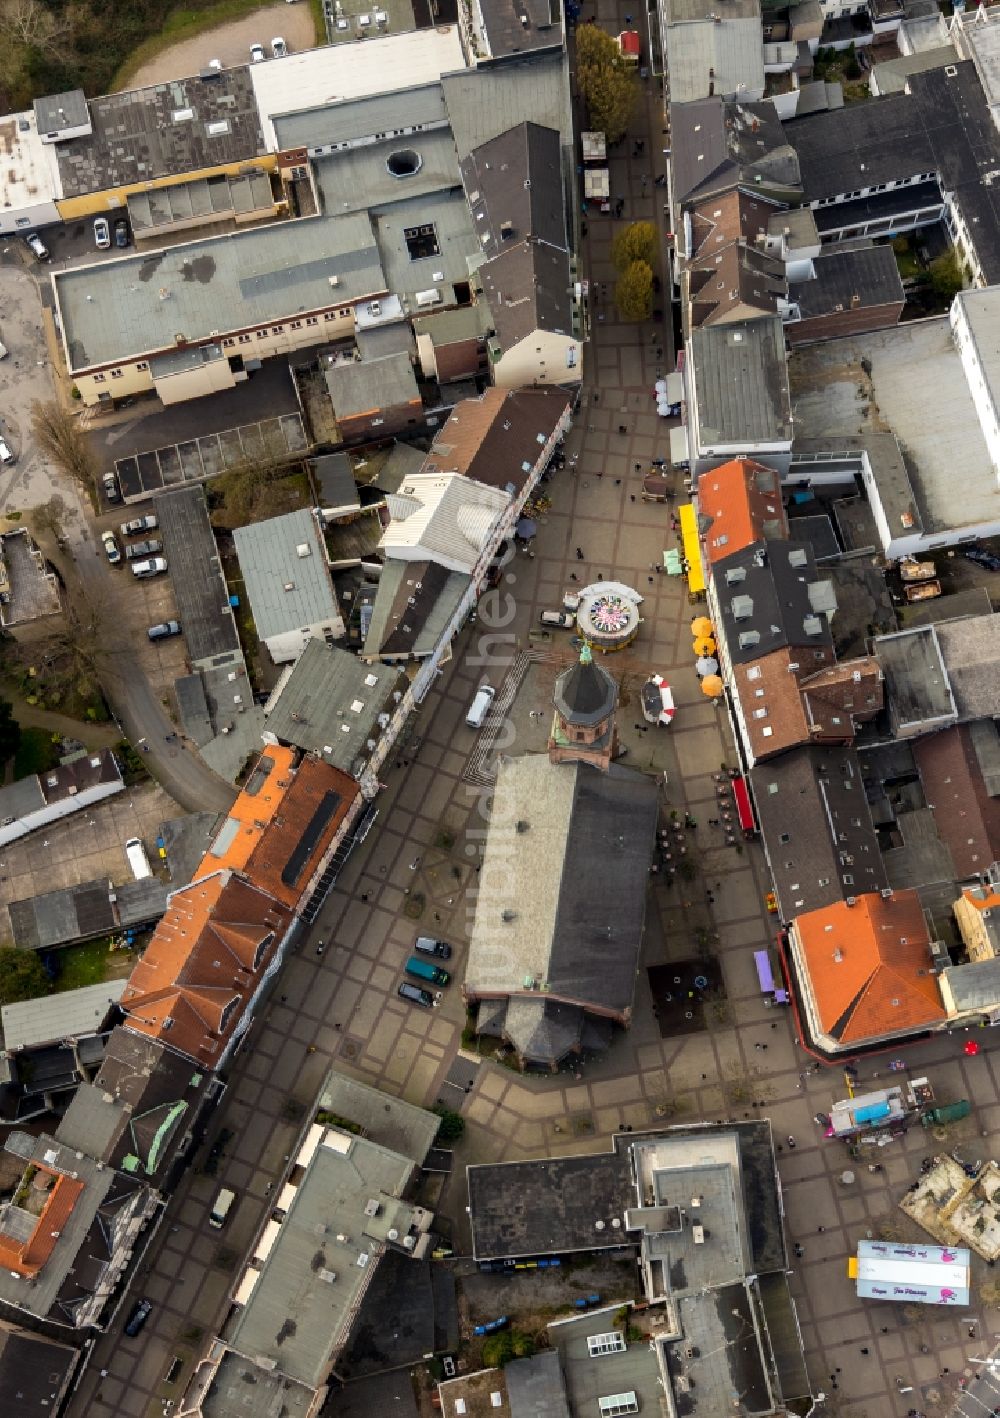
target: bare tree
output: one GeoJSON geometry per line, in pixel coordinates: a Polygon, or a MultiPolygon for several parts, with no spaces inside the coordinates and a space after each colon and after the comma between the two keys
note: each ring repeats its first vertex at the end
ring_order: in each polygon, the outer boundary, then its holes
{"type": "Polygon", "coordinates": [[[63,57],[66,51],[64,42],[65,32],[56,18],[39,0],[9,0],[0,11],[0,37],[13,46],[34,49],[55,57],[63,57]]]}
{"type": "Polygon", "coordinates": [[[31,404],[30,419],[33,436],[47,457],[62,471],[78,482],[90,493],[96,491],[98,472],[97,462],[86,435],[77,418],[55,401],[36,401],[31,404]]]}

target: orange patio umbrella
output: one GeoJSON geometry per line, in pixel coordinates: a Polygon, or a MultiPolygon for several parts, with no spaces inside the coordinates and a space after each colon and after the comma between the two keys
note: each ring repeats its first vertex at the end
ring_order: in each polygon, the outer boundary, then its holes
{"type": "Polygon", "coordinates": [[[712,637],[706,635],[695,639],[693,643],[693,650],[696,657],[700,657],[714,654],[716,650],[716,642],[712,637]]]}
{"type": "Polygon", "coordinates": [[[711,621],[707,616],[699,615],[692,621],[691,628],[692,635],[696,638],[708,637],[712,635],[713,631],[713,626],[711,621]]]}
{"type": "Polygon", "coordinates": [[[701,680],[701,686],[703,694],[710,698],[717,698],[721,696],[724,688],[722,679],[717,675],[708,675],[701,680]]]}

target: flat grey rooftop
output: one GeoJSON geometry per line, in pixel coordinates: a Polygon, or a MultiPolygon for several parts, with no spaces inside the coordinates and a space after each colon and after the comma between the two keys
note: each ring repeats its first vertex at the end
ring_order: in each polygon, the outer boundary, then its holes
{"type": "Polygon", "coordinates": [[[263,324],[382,292],[385,284],[369,221],[363,215],[313,217],[275,224],[54,273],[53,280],[72,370],[113,363],[126,357],[174,348],[179,334],[190,344],[230,330],[263,324]],[[338,279],[334,297],[330,278],[338,279]]]}
{"type": "Polygon", "coordinates": [[[234,530],[234,541],[258,635],[264,641],[304,627],[331,622],[342,629],[340,613],[316,520],[309,508],[302,509],[234,530]]]}
{"type": "Polygon", "coordinates": [[[624,1214],[635,1198],[627,1157],[609,1153],[521,1162],[472,1165],[467,1170],[473,1250],[476,1259],[534,1257],[613,1247],[629,1243],[624,1232],[624,1214]]]}
{"type": "Polygon", "coordinates": [[[328,215],[342,215],[400,201],[425,197],[431,193],[462,186],[455,146],[450,130],[446,128],[410,134],[384,141],[343,150],[314,160],[314,170],[323,210],[328,215]],[[393,175],[386,162],[403,151],[414,154],[419,164],[419,170],[405,176],[393,175]]]}
{"type": "Polygon", "coordinates": [[[309,1418],[316,1397],[312,1388],[289,1379],[282,1374],[257,1365],[243,1355],[227,1349],[220,1362],[213,1379],[202,1401],[200,1411],[204,1418],[309,1418]]]}
{"type": "Polygon", "coordinates": [[[792,432],[784,342],[781,318],[775,316],[703,328],[693,331],[687,352],[693,368],[701,443],[734,443],[746,447],[749,443],[778,442],[791,438],[792,432]]]}
{"type": "Polygon", "coordinates": [[[433,1113],[385,1093],[345,1074],[332,1070],[328,1076],[317,1104],[317,1109],[329,1111],[360,1126],[369,1140],[422,1164],[433,1144],[440,1126],[440,1119],[433,1113]]]}
{"type": "Polygon", "coordinates": [[[614,1330],[614,1308],[589,1313],[578,1318],[551,1325],[548,1331],[550,1342],[557,1347],[563,1362],[563,1369],[571,1413],[581,1415],[596,1415],[600,1412],[598,1399],[615,1394],[635,1392],[641,1413],[654,1415],[664,1413],[657,1357],[646,1340],[628,1345],[626,1352],[605,1354],[595,1358],[590,1357],[586,1338],[614,1330]]]}
{"type": "Polygon", "coordinates": [[[213,531],[210,523],[204,489],[198,484],[159,495],[154,501],[178,612],[189,660],[193,666],[226,664],[234,666],[243,664],[243,656],[213,531]]]}
{"type": "Polygon", "coordinates": [[[891,635],[875,637],[874,652],[884,673],[888,703],[901,726],[954,718],[956,709],[943,659],[937,631],[934,626],[925,626],[891,635]]]}
{"type": "Polygon", "coordinates": [[[396,202],[373,209],[372,219],[386,287],[406,301],[425,289],[445,287],[441,294],[448,294],[447,287],[468,280],[482,252],[463,192],[458,188],[453,190],[438,190],[422,198],[396,202]],[[437,254],[412,259],[403,237],[403,229],[433,223],[437,247],[437,254]]]}
{"type": "Polygon", "coordinates": [[[72,197],[252,159],[267,152],[248,65],[223,70],[208,79],[196,77],[108,95],[92,100],[89,105],[93,129],[91,135],[58,143],[56,152],[64,197],[72,197]]]}
{"type": "MultiPolygon", "coordinates": [[[[917,510],[926,533],[1000,521],[1000,491],[960,359],[953,345],[948,318],[908,323],[889,330],[815,344],[792,352],[789,361],[796,437],[828,439],[892,430],[905,454],[917,510]],[[962,496],[955,497],[955,453],[961,448],[962,496]]],[[[898,523],[892,522],[891,530],[900,533],[898,523]]]]}

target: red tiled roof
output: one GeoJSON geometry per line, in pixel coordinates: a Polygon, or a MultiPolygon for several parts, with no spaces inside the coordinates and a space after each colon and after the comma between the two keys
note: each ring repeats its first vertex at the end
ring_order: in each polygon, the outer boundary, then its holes
{"type": "Polygon", "coordinates": [[[878,892],[860,895],[852,906],[842,902],[798,916],[793,923],[793,936],[806,971],[821,1029],[841,1045],[857,1045],[906,1032],[915,1032],[941,1021],[947,1016],[931,966],[930,941],[918,893],[909,889],[884,897],[878,892]]]}
{"type": "Polygon", "coordinates": [[[131,1029],[156,1039],[207,1065],[217,1060],[259,982],[260,974],[293,919],[291,910],[232,873],[220,870],[215,876],[195,882],[175,893],[141,960],[135,965],[121,1000],[131,1029]]]}
{"type": "Polygon", "coordinates": [[[742,550],[763,538],[788,538],[788,526],[782,502],[780,479],[776,471],[751,459],[735,459],[705,474],[698,483],[698,512],[702,541],[710,564],[742,550]]]}
{"type": "Polygon", "coordinates": [[[35,1163],[35,1173],[49,1176],[54,1179],[46,1201],[30,1236],[26,1241],[17,1241],[7,1236],[0,1236],[0,1265],[24,1276],[36,1275],[51,1255],[61,1233],[85,1187],[85,1183],[35,1163]]]}
{"type": "Polygon", "coordinates": [[[968,729],[963,726],[955,726],[918,739],[913,746],[913,753],[927,802],[932,811],[937,832],[949,849],[957,876],[961,879],[985,872],[1000,853],[1000,803],[988,795],[968,729]]]}
{"type": "Polygon", "coordinates": [[[216,1062],[235,1029],[277,945],[286,935],[304,891],[331,847],[360,791],[354,779],[319,760],[305,759],[296,770],[292,751],[274,746],[262,756],[190,884],[173,895],[147,949],[134,968],[121,1000],[130,1029],[158,1040],[206,1065],[216,1062]]]}

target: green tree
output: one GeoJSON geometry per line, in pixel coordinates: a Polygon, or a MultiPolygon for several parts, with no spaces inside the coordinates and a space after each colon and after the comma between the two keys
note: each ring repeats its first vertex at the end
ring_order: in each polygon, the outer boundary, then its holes
{"type": "Polygon", "coordinates": [[[957,256],[952,249],[933,260],[928,269],[928,281],[935,295],[944,303],[950,303],[958,292],[963,289],[963,275],[957,256]]]}
{"type": "Polygon", "coordinates": [[[490,1336],[485,1341],[483,1347],[483,1363],[488,1367],[502,1367],[513,1359],[531,1357],[535,1352],[536,1346],[532,1336],[521,1331],[506,1329],[490,1336]]]}
{"type": "Polygon", "coordinates": [[[638,96],[638,83],[636,73],[622,58],[615,40],[595,25],[584,25],[577,28],[577,82],[579,90],[586,101],[591,127],[604,132],[609,143],[618,142],[627,131],[638,96]]]}
{"type": "Polygon", "coordinates": [[[616,286],[615,299],[619,314],[623,320],[640,321],[649,319],[652,311],[653,285],[653,273],[651,268],[645,261],[634,261],[620,276],[616,286]]]}
{"type": "Polygon", "coordinates": [[[20,742],[21,734],[20,724],[13,718],[13,705],[5,699],[0,699],[0,763],[5,763],[16,754],[20,742]]]}
{"type": "Polygon", "coordinates": [[[612,261],[618,271],[623,272],[634,262],[643,261],[652,268],[655,263],[657,248],[657,233],[654,225],[647,221],[633,222],[617,233],[613,241],[612,250],[612,261]]]}
{"type": "Polygon", "coordinates": [[[443,1107],[435,1107],[434,1112],[441,1118],[437,1138],[438,1142],[448,1142],[457,1141],[465,1132],[465,1123],[460,1114],[443,1107]]]}
{"type": "Polygon", "coordinates": [[[32,952],[19,950],[9,946],[2,946],[0,950],[0,1004],[10,1004],[46,995],[50,988],[47,974],[38,956],[32,952]]]}

